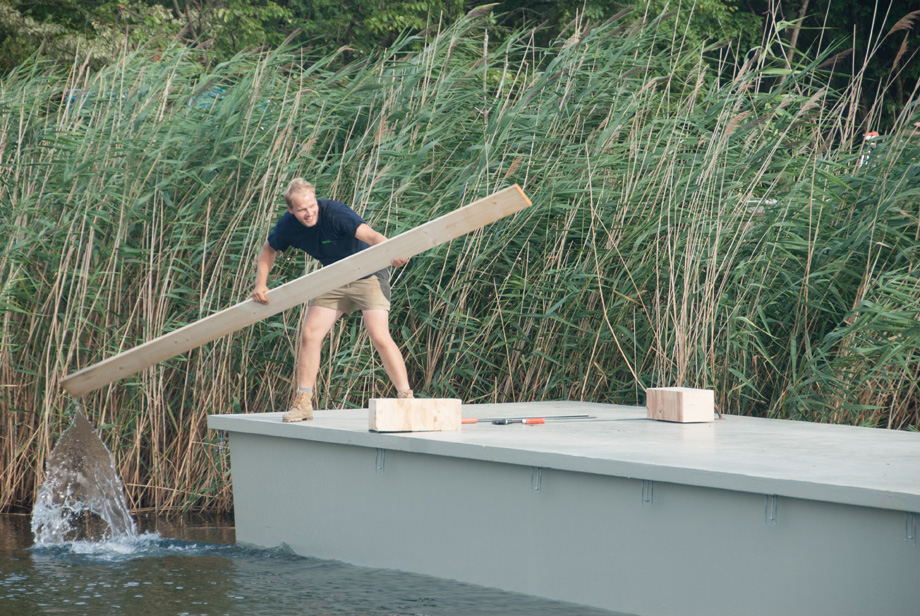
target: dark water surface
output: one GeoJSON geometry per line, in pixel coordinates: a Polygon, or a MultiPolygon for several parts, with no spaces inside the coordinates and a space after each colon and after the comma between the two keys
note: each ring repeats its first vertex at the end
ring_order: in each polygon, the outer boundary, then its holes
{"type": "Polygon", "coordinates": [[[87,615],[117,614],[122,615],[274,615],[297,614],[312,616],[340,615],[395,616],[426,615],[434,616],[521,615],[611,616],[609,612],[420,575],[352,566],[338,562],[299,557],[279,549],[259,550],[236,547],[233,527],[217,522],[139,520],[140,538],[100,543],[77,542],[51,548],[34,548],[29,516],[0,516],[0,616],[25,616],[42,614],[87,615]]]}

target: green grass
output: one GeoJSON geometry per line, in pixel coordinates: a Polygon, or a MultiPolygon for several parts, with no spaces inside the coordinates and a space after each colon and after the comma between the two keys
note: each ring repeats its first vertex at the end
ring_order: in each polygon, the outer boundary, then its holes
{"type": "MultiPolygon", "coordinates": [[[[29,507],[46,458],[75,403],[59,388],[60,377],[247,298],[254,281],[254,258],[283,205],[280,192],[292,176],[306,176],[327,196],[352,204],[375,229],[392,236],[512,183],[519,183],[535,203],[529,210],[417,257],[395,276],[392,322],[416,391],[425,396],[458,396],[471,403],[569,398],[642,405],[649,386],[679,385],[714,388],[722,412],[906,429],[919,426],[920,232],[920,138],[909,133],[917,102],[910,103],[895,132],[880,139],[868,164],[852,110],[862,91],[828,92],[817,64],[795,67],[780,85],[774,74],[785,65],[780,49],[768,47],[735,69],[719,65],[719,49],[682,48],[653,23],[639,28],[621,18],[547,49],[534,48],[526,31],[485,54],[481,27],[467,21],[427,39],[419,52],[407,41],[366,60],[339,67],[332,56],[310,64],[294,49],[247,53],[205,72],[190,51],[136,52],[100,72],[28,63],[0,82],[0,426],[0,510],[29,507]]],[[[228,455],[220,436],[205,429],[208,413],[281,411],[288,401],[301,311],[295,309],[86,396],[83,404],[115,456],[134,510],[229,510],[228,455]]],[[[319,405],[353,408],[392,390],[362,328],[354,318],[335,327],[317,386],[319,405]]],[[[279,258],[270,283],[277,285],[315,267],[302,253],[279,258]]]]}

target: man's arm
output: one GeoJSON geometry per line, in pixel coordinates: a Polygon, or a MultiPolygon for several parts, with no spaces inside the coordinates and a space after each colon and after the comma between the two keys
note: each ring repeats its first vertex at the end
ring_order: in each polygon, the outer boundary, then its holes
{"type": "Polygon", "coordinates": [[[264,304],[268,304],[268,299],[266,294],[268,290],[267,282],[269,272],[274,263],[277,253],[266,241],[261,249],[257,259],[257,264],[255,288],[251,296],[254,301],[264,304]]]}
{"type": "MultiPolygon", "coordinates": [[[[362,241],[371,246],[384,242],[387,238],[378,232],[375,231],[365,223],[362,223],[356,230],[355,235],[356,239],[362,241]]],[[[391,265],[395,267],[402,267],[408,263],[408,259],[396,258],[391,261],[391,265]]]]}

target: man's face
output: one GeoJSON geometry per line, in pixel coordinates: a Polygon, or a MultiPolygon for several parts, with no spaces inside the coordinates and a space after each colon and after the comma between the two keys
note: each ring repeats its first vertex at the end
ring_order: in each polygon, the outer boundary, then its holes
{"type": "Polygon", "coordinates": [[[302,192],[291,195],[291,204],[288,209],[297,219],[300,223],[307,227],[312,227],[316,225],[318,221],[318,204],[314,194],[307,192],[302,192]]]}

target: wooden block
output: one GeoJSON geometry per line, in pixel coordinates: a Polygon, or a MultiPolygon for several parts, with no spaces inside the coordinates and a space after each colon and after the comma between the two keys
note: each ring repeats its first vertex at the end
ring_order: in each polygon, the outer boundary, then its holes
{"type": "Polygon", "coordinates": [[[369,399],[369,430],[379,432],[456,431],[461,429],[461,399],[401,399],[385,398],[385,399],[369,399]]]}
{"type": "Polygon", "coordinates": [[[647,418],[656,420],[685,423],[700,422],[710,422],[714,420],[714,391],[710,390],[675,387],[667,387],[663,388],[648,388],[647,393],[647,418]]]}

